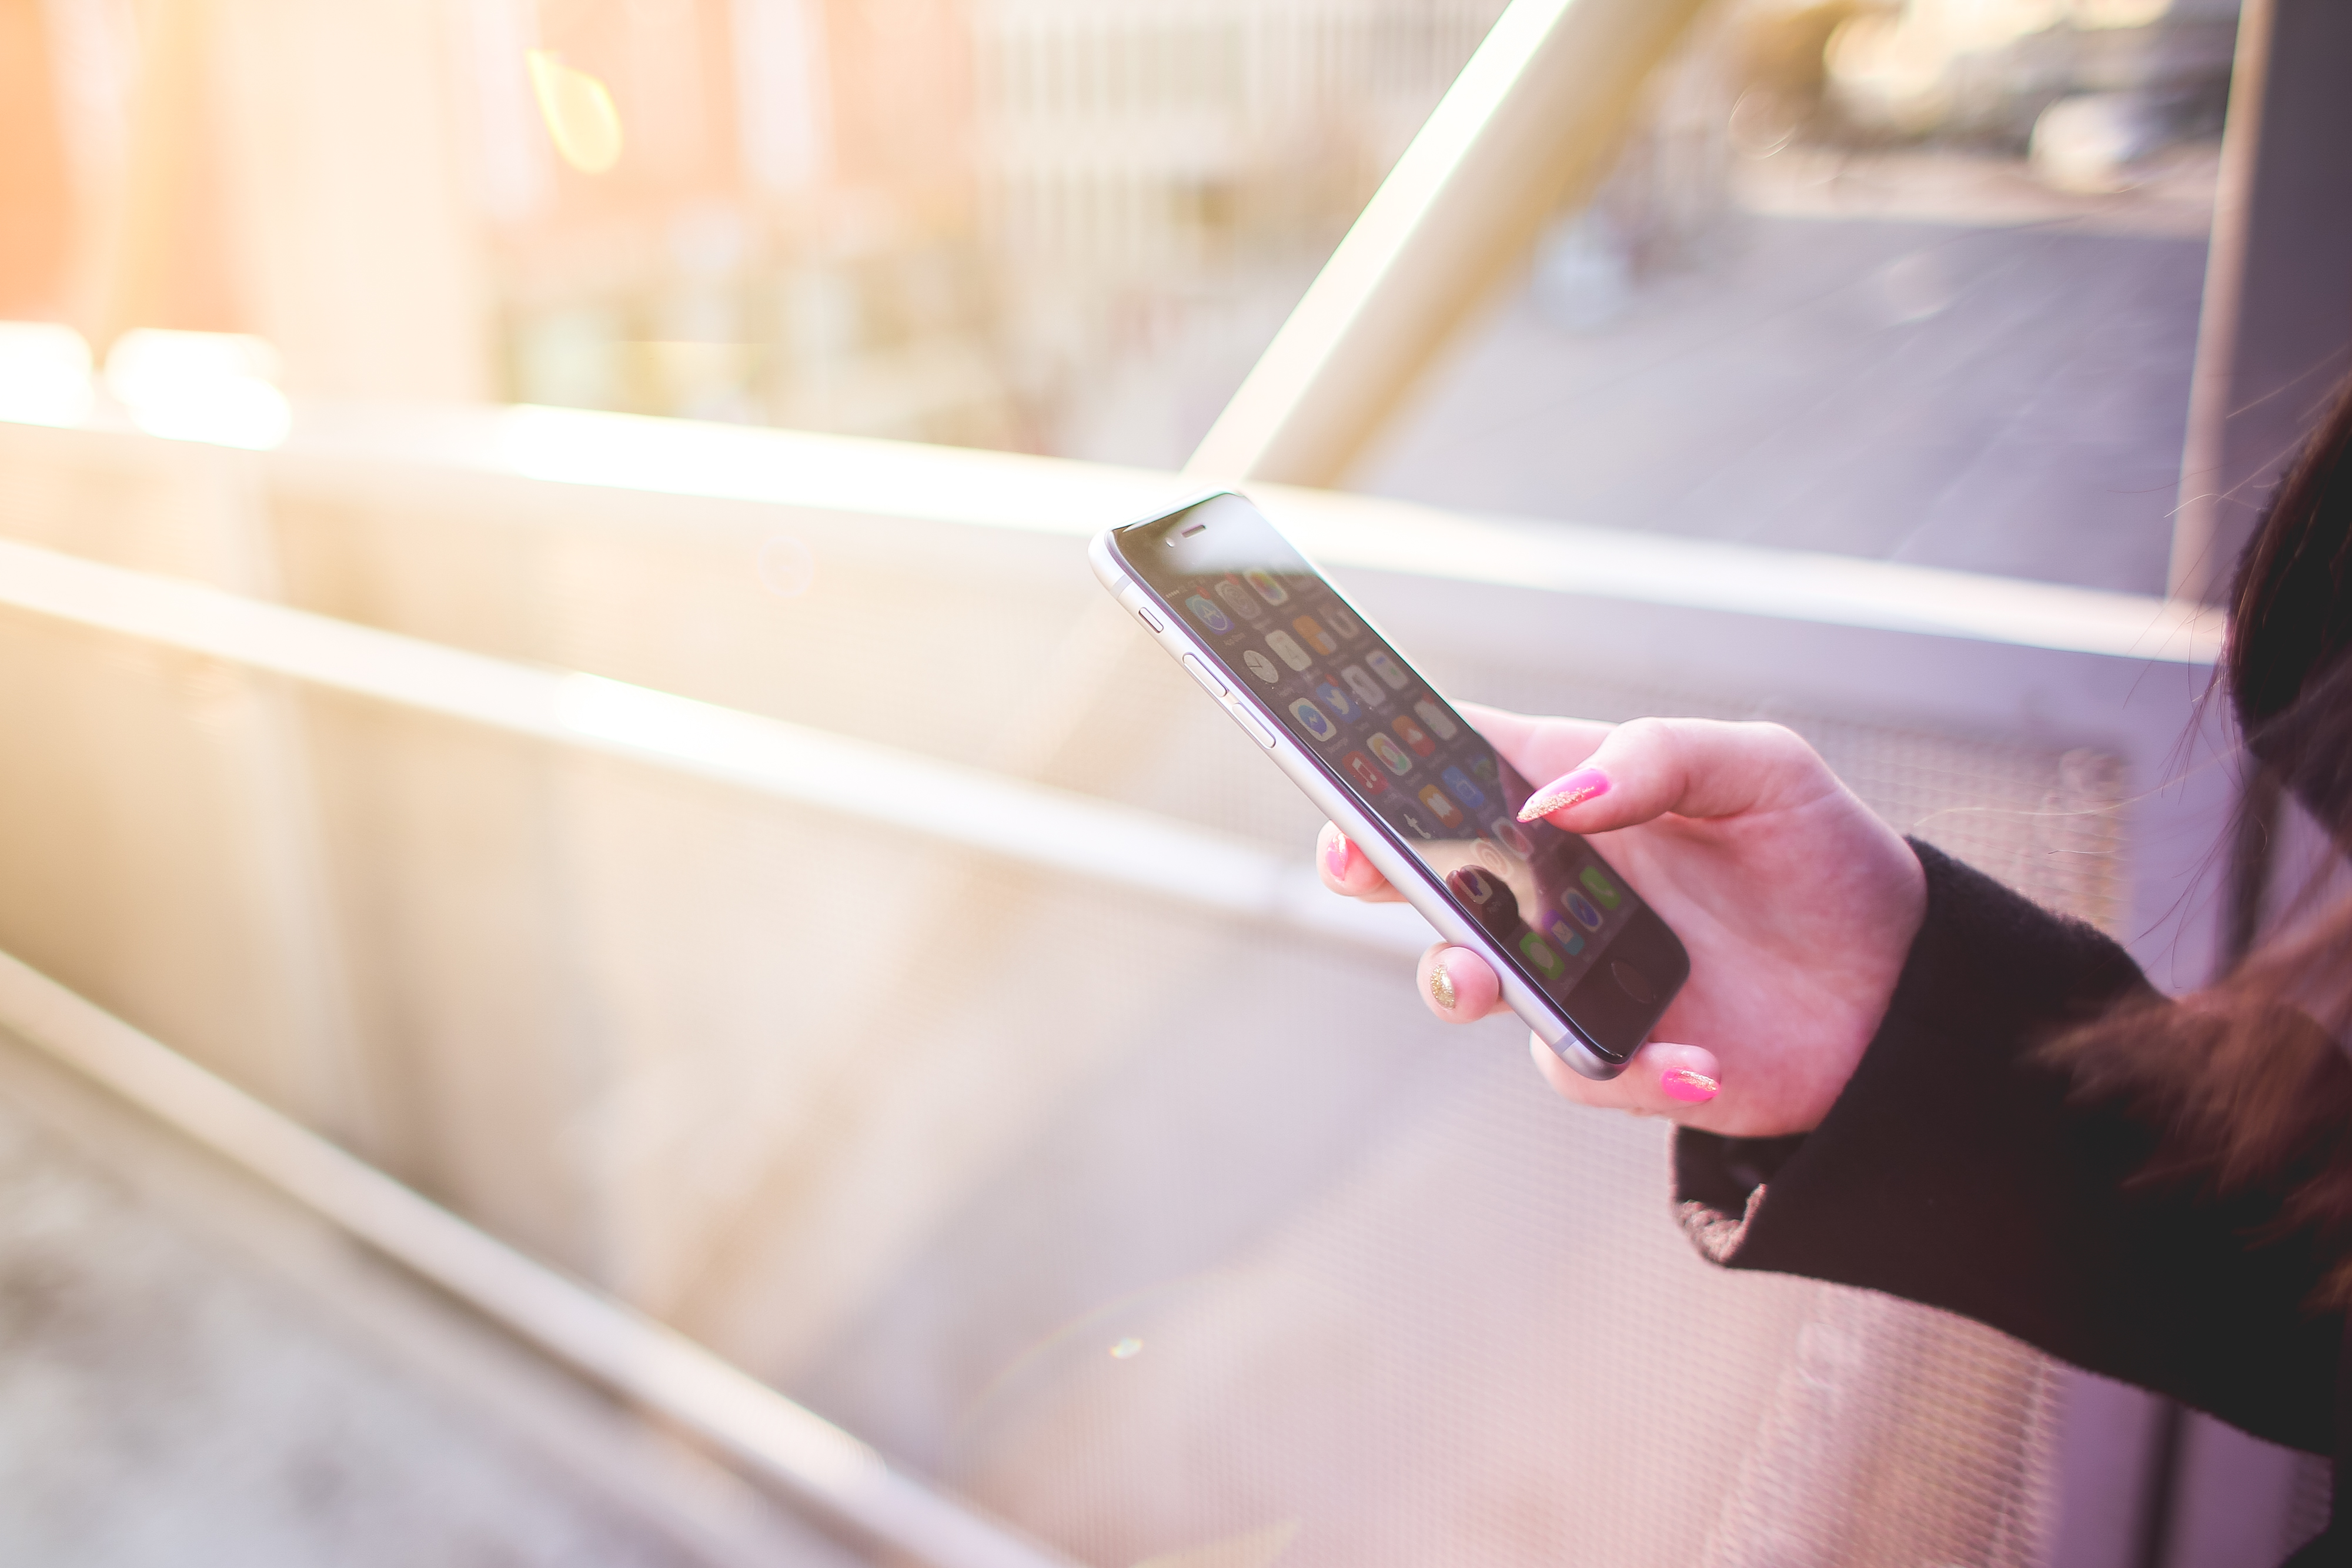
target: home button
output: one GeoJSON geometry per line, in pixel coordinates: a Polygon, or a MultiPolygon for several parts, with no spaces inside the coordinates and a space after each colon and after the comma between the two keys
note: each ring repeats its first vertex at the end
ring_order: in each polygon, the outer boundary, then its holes
{"type": "Polygon", "coordinates": [[[1654,988],[1646,976],[1638,969],[1620,959],[1612,963],[1611,971],[1613,977],[1622,989],[1637,1002],[1646,1005],[1656,1001],[1656,993],[1654,988]]]}

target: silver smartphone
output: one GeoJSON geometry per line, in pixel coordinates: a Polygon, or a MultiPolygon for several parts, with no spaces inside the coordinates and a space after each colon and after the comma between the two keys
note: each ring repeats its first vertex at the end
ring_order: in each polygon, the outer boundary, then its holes
{"type": "Polygon", "coordinates": [[[1532,788],[1275,527],[1242,496],[1223,491],[1095,538],[1088,553],[1100,580],[1448,942],[1480,953],[1499,976],[1505,1000],[1573,1070],[1598,1080],[1614,1076],[1643,1042],[1689,972],[1682,942],[1586,841],[1544,823],[1516,821],[1532,788]]]}

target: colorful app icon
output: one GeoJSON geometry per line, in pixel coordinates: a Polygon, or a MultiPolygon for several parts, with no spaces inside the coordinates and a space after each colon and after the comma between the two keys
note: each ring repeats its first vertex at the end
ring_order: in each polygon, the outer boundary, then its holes
{"type": "Polygon", "coordinates": [[[1301,697],[1289,704],[1289,711],[1304,731],[1318,742],[1328,742],[1339,734],[1338,727],[1311,701],[1301,697]]]}
{"type": "Polygon", "coordinates": [[[1310,657],[1286,632],[1276,631],[1267,635],[1266,642],[1269,648],[1293,670],[1302,672],[1307,669],[1312,662],[1310,657]]]}
{"type": "Polygon", "coordinates": [[[1458,727],[1432,697],[1424,696],[1412,703],[1413,711],[1439,741],[1452,740],[1458,733],[1458,727]]]}
{"type": "Polygon", "coordinates": [[[1518,948],[1545,980],[1557,980],[1565,973],[1566,964],[1545,941],[1541,935],[1529,930],[1520,939],[1518,948]]]}
{"type": "Polygon", "coordinates": [[[1470,771],[1483,782],[1491,785],[1496,782],[1499,777],[1496,761],[1492,754],[1481,753],[1471,758],[1470,771]]]}
{"type": "Polygon", "coordinates": [[[1325,618],[1342,640],[1352,641],[1362,635],[1364,629],[1361,623],[1344,607],[1335,603],[1325,607],[1325,618]]]}
{"type": "Polygon", "coordinates": [[[1498,876],[1507,875],[1509,862],[1503,851],[1486,836],[1482,835],[1477,840],[1475,854],[1478,862],[1498,876]]]}
{"type": "Polygon", "coordinates": [[[1434,754],[1437,745],[1412,717],[1401,716],[1392,721],[1391,728],[1417,756],[1427,758],[1434,754]]]}
{"type": "Polygon", "coordinates": [[[1276,684],[1281,678],[1280,672],[1272,660],[1255,649],[1245,650],[1243,655],[1244,664],[1254,676],[1268,685],[1276,684]]]}
{"type": "Polygon", "coordinates": [[[1598,930],[1602,923],[1601,912],[1588,900],[1577,892],[1570,891],[1564,896],[1563,902],[1566,912],[1589,930],[1598,930]]]}
{"type": "Polygon", "coordinates": [[[1222,634],[1232,630],[1234,622],[1215,603],[1199,594],[1188,596],[1186,606],[1197,619],[1213,632],[1222,634]]]}
{"type": "Polygon", "coordinates": [[[1388,788],[1387,779],[1370,758],[1361,752],[1350,752],[1344,759],[1343,764],[1367,795],[1380,794],[1388,788]]]}
{"type": "Polygon", "coordinates": [[[1454,798],[1465,803],[1474,810],[1485,808],[1487,798],[1459,767],[1447,767],[1440,775],[1443,781],[1453,791],[1454,798]]]}
{"type": "Polygon", "coordinates": [[[1328,678],[1316,683],[1312,688],[1317,695],[1344,722],[1352,722],[1361,716],[1361,708],[1348,693],[1328,678]]]}
{"type": "Polygon", "coordinates": [[[1619,906],[1621,895],[1610,880],[1598,866],[1587,866],[1580,875],[1580,881],[1602,908],[1613,910],[1619,906]]]}
{"type": "Polygon", "coordinates": [[[1340,670],[1341,677],[1361,700],[1366,707],[1375,709],[1384,706],[1388,698],[1379,685],[1360,665],[1350,664],[1340,670]]]}
{"type": "Polygon", "coordinates": [[[1319,653],[1328,656],[1338,652],[1338,645],[1318,622],[1310,616],[1302,615],[1294,619],[1291,624],[1292,628],[1307,644],[1319,653]]]}
{"type": "Polygon", "coordinates": [[[1401,690],[1408,685],[1410,678],[1404,670],[1385,653],[1375,650],[1367,653],[1364,662],[1380,679],[1392,690],[1401,690]]]}
{"type": "Polygon", "coordinates": [[[1213,585],[1216,595],[1234,613],[1248,621],[1258,621],[1264,618],[1265,611],[1237,580],[1229,575],[1213,585]]]}
{"type": "Polygon", "coordinates": [[[1251,588],[1269,605],[1280,605],[1287,601],[1290,596],[1287,591],[1268,573],[1261,569],[1249,569],[1242,574],[1251,588]]]}
{"type": "Polygon", "coordinates": [[[1517,823],[1507,817],[1499,817],[1490,821],[1489,828],[1496,837],[1513,855],[1523,861],[1530,858],[1533,849],[1532,842],[1526,831],[1517,823]]]}
{"type": "Polygon", "coordinates": [[[1370,737],[1367,744],[1371,751],[1391,772],[1402,776],[1411,772],[1413,763],[1405,751],[1386,735],[1376,732],[1370,737]]]}
{"type": "Polygon", "coordinates": [[[1564,918],[1555,916],[1549,927],[1549,935],[1570,956],[1580,956],[1586,946],[1584,936],[1564,918]]]}
{"type": "Polygon", "coordinates": [[[1450,830],[1464,821],[1464,814],[1442,790],[1433,786],[1423,788],[1417,797],[1439,821],[1442,826],[1450,830]]]}

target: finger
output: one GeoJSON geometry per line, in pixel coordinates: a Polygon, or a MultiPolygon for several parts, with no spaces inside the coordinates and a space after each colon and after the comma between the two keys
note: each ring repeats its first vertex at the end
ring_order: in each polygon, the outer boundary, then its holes
{"type": "Polygon", "coordinates": [[[1321,878],[1331,891],[1369,902],[1402,902],[1402,897],[1366,856],[1337,826],[1327,823],[1319,833],[1316,859],[1321,878]]]}
{"type": "Polygon", "coordinates": [[[1557,1092],[1577,1103],[1704,1124],[1723,1092],[1722,1069],[1715,1054],[1702,1047],[1654,1041],[1642,1048],[1617,1077],[1605,1081],[1590,1080],[1571,1068],[1538,1037],[1530,1036],[1530,1048],[1539,1070],[1557,1092]]]}
{"type": "Polygon", "coordinates": [[[1583,763],[1617,726],[1595,720],[1533,716],[1463,702],[1456,708],[1526,778],[1536,780],[1552,779],[1583,763]]]}
{"type": "Polygon", "coordinates": [[[1474,1022],[1504,1008],[1499,982],[1486,960],[1468,949],[1438,943],[1424,952],[1417,967],[1417,981],[1424,1002],[1438,1018],[1449,1022],[1474,1022]]]}
{"type": "Polygon", "coordinates": [[[1767,723],[1728,723],[1710,720],[1644,718],[1614,728],[1581,765],[1538,788],[1522,810],[1522,821],[1540,816],[1561,828],[1582,833],[1601,832],[1645,822],[1665,814],[1705,820],[1801,808],[1839,789],[1838,782],[1804,741],[1782,727],[1767,723]]]}

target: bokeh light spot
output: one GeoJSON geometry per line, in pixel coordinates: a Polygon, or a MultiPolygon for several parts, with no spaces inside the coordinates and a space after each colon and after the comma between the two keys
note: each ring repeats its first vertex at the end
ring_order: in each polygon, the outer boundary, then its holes
{"type": "Polygon", "coordinates": [[[535,97],[555,148],[565,162],[583,173],[601,174],[614,167],[623,148],[622,129],[618,111],[605,85],[594,77],[565,65],[549,50],[532,49],[526,56],[535,97]]]}

